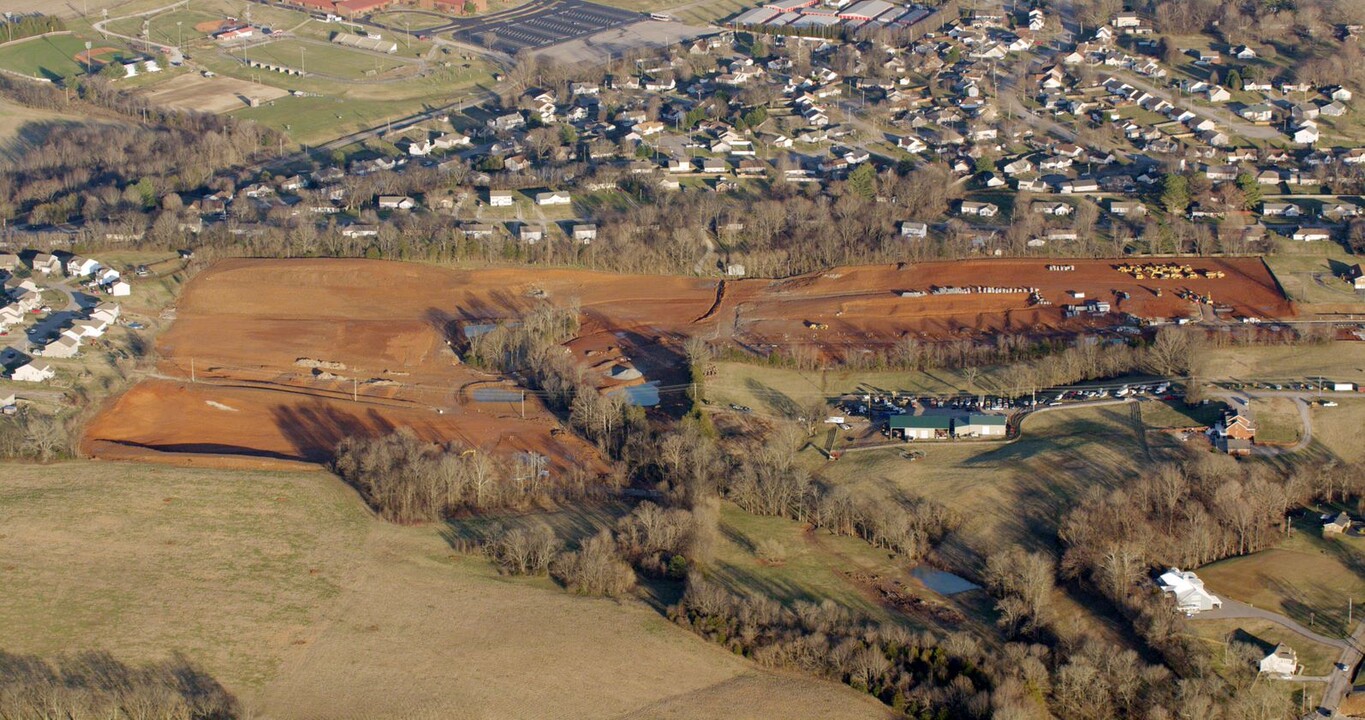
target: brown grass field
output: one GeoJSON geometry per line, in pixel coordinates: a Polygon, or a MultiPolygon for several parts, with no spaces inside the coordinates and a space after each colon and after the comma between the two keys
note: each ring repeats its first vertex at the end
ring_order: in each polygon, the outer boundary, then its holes
{"type": "Polygon", "coordinates": [[[221,75],[208,79],[197,73],[185,73],[156,85],[153,91],[147,93],[147,99],[156,104],[184,110],[212,113],[224,113],[249,107],[249,103],[243,98],[254,98],[263,103],[287,96],[288,92],[280,88],[221,75]]]}
{"type": "Polygon", "coordinates": [[[1037,332],[1077,330],[1092,321],[1062,320],[1058,306],[1027,308],[1025,297],[995,294],[901,299],[896,289],[972,284],[1033,284],[1060,303],[1064,290],[1081,289],[1091,298],[1129,287],[1138,306],[1124,309],[1147,315],[1176,314],[1175,285],[1205,292],[1217,286],[1224,301],[1249,314],[1292,314],[1259,260],[1209,260],[1230,275],[1226,280],[1171,281],[1171,291],[1139,301],[1138,283],[1102,261],[1075,261],[1075,273],[1048,273],[1038,261],[983,261],[846,268],[781,281],[745,280],[725,284],[694,278],[621,275],[574,270],[524,269],[453,270],[415,264],[358,260],[238,260],[222,261],[190,282],[177,308],[177,320],[158,342],[160,381],[146,381],[110,405],[87,429],[85,451],[105,457],[127,457],[132,453],[207,454],[310,461],[324,459],[341,437],[411,425],[431,440],[457,438],[490,450],[539,452],[567,464],[595,456],[589,448],[565,436],[551,436],[555,421],[532,397],[523,420],[519,404],[471,402],[470,389],[497,379],[463,365],[446,344],[463,326],[513,318],[545,297],[554,304],[579,303],[583,329],[567,348],[603,386],[609,384],[599,373],[623,358],[666,387],[684,381],[682,342],[689,335],[748,343],[811,343],[837,353],[848,345],[887,344],[913,332],[944,340],[967,330],[1016,329],[1037,332]],[[327,362],[330,369],[301,368],[300,359],[327,362]],[[807,331],[806,321],[828,322],[828,330],[807,331]]]}
{"type": "Polygon", "coordinates": [[[3,465],[0,503],[0,647],[9,652],[51,654],[96,649],[129,661],[159,659],[180,650],[222,682],[241,700],[249,717],[292,718],[881,718],[886,710],[868,696],[827,682],[770,673],[673,625],[639,601],[577,599],[544,580],[500,577],[484,559],[454,554],[437,526],[399,527],[376,520],[347,486],[325,474],[208,471],[97,462],[72,462],[56,466],[3,465]]]}

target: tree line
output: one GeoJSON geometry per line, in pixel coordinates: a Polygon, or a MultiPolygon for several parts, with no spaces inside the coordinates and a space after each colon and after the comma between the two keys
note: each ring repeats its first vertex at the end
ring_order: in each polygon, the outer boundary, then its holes
{"type": "Polygon", "coordinates": [[[103,718],[107,720],[231,720],[242,715],[236,700],[216,679],[181,655],[176,654],[164,660],[138,665],[123,662],[104,652],[88,652],[53,658],[0,651],[0,720],[103,718]]]}

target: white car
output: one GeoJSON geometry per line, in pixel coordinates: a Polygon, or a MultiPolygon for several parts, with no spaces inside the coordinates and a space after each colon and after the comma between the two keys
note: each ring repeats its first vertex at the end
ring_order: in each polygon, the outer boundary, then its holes
{"type": "Polygon", "coordinates": [[[1339,403],[1329,400],[1320,402],[1322,407],[1337,407],[1339,403]]]}

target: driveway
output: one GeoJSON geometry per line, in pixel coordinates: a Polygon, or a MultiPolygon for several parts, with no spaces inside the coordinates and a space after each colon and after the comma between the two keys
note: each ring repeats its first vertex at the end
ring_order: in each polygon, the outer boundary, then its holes
{"type": "Polygon", "coordinates": [[[1279,447],[1253,445],[1253,453],[1260,456],[1271,456],[1302,451],[1311,444],[1313,437],[1313,429],[1309,403],[1310,394],[1298,391],[1253,391],[1249,390],[1235,391],[1220,389],[1211,389],[1208,394],[1213,397],[1232,401],[1245,407],[1252,398],[1288,398],[1294,400],[1299,413],[1303,429],[1302,435],[1298,442],[1291,446],[1279,447]]]}
{"type": "Polygon", "coordinates": [[[1260,619],[1275,623],[1307,639],[1345,651],[1350,649],[1349,641],[1323,636],[1303,626],[1297,622],[1281,614],[1255,607],[1233,600],[1224,598],[1222,607],[1195,615],[1192,619],[1196,621],[1223,619],[1260,619]]]}

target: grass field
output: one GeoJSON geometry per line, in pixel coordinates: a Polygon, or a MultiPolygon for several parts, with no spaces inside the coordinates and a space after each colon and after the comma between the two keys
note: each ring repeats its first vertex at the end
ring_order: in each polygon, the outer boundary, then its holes
{"type": "Polygon", "coordinates": [[[1181,428],[1200,426],[1210,426],[1220,420],[1227,405],[1215,402],[1190,406],[1180,400],[1172,401],[1144,402],[1139,405],[1142,422],[1149,429],[1181,428]]]}
{"type": "Polygon", "coordinates": [[[125,17],[109,23],[107,27],[109,31],[141,39],[144,21],[148,22],[149,39],[154,42],[173,46],[192,43],[209,37],[211,33],[195,29],[198,24],[222,21],[226,18],[220,14],[197,9],[187,10],[182,8],[148,17],[125,17]]]}
{"type": "Polygon", "coordinates": [[[1276,254],[1266,258],[1266,262],[1288,295],[1296,302],[1306,305],[1309,312],[1325,310],[1365,311],[1365,293],[1356,292],[1352,286],[1341,278],[1354,265],[1360,262],[1360,258],[1351,256],[1335,243],[1297,243],[1286,241],[1280,243],[1276,254]]]}
{"type": "Polygon", "coordinates": [[[1296,404],[1291,398],[1256,398],[1251,401],[1251,410],[1257,426],[1256,440],[1260,442],[1281,443],[1295,443],[1302,437],[1303,427],[1296,404]]]}
{"type": "Polygon", "coordinates": [[[311,73],[321,74],[331,78],[354,79],[377,76],[408,64],[391,57],[349,49],[333,45],[289,39],[285,39],[250,48],[245,54],[248,59],[280,65],[292,68],[302,68],[311,73]]]}
{"type": "Polygon", "coordinates": [[[1247,556],[1228,559],[1198,569],[1198,573],[1212,592],[1286,615],[1324,635],[1341,638],[1347,635],[1348,598],[1365,598],[1365,539],[1352,537],[1323,538],[1314,513],[1306,520],[1294,523],[1295,532],[1276,547],[1247,556]]]}
{"type": "Polygon", "coordinates": [[[1205,351],[1202,361],[1206,376],[1212,379],[1307,379],[1321,376],[1334,381],[1365,383],[1365,342],[1344,341],[1317,345],[1216,348],[1205,351]]]}
{"type": "Polygon", "coordinates": [[[1315,405],[1309,408],[1314,430],[1314,442],[1341,459],[1351,462],[1355,462],[1365,458],[1365,442],[1361,442],[1361,428],[1365,426],[1365,398],[1339,401],[1339,406],[1334,408],[1323,407],[1315,405]]]}
{"type": "Polygon", "coordinates": [[[124,661],[161,658],[178,649],[237,693],[250,716],[275,718],[606,717],[668,718],[743,717],[882,718],[884,709],[868,696],[829,683],[771,674],[667,622],[638,602],[573,598],[547,581],[501,578],[484,559],[453,554],[437,527],[398,527],[375,520],[347,487],[324,473],[232,473],[114,463],[77,463],[54,466],[5,465],[0,494],[0,584],[0,648],[11,652],[48,654],[89,649],[108,650],[124,661]]]}
{"type": "Polygon", "coordinates": [[[59,35],[32,39],[0,49],[0,67],[30,76],[55,80],[65,77],[84,73],[85,67],[74,58],[79,53],[85,52],[84,40],[74,35],[59,35]]]}
{"type": "MultiPolygon", "coordinates": [[[[297,143],[313,144],[372,127],[389,119],[399,119],[425,108],[449,103],[477,87],[488,87],[493,83],[490,67],[478,60],[436,69],[427,75],[392,83],[352,83],[316,77],[297,78],[266,71],[255,71],[259,82],[275,87],[315,93],[321,97],[287,97],[253,108],[244,108],[235,114],[284,131],[297,143]]],[[[240,64],[224,57],[204,55],[199,58],[206,67],[220,74],[251,78],[240,64]]]]}
{"type": "Polygon", "coordinates": [[[1341,652],[1337,649],[1308,639],[1269,621],[1254,619],[1220,619],[1216,620],[1198,620],[1187,623],[1193,635],[1208,643],[1212,655],[1219,665],[1223,665],[1225,644],[1241,642],[1259,648],[1263,657],[1281,643],[1288,645],[1295,650],[1303,669],[1302,674],[1310,676],[1326,676],[1330,673],[1341,652]]]}
{"type": "Polygon", "coordinates": [[[910,464],[893,449],[845,454],[837,463],[829,463],[810,450],[805,455],[831,481],[881,495],[900,493],[937,500],[962,514],[965,521],[960,530],[948,538],[943,551],[957,561],[953,568],[970,576],[980,565],[977,561],[992,549],[1013,543],[1034,550],[1056,550],[1051,543],[1061,512],[1091,485],[1112,486],[1134,476],[1146,461],[1140,433],[1134,420],[1134,404],[1049,412],[1030,418],[1024,423],[1024,438],[1006,445],[966,443],[913,443],[926,457],[910,464]]]}
{"type": "Polygon", "coordinates": [[[831,600],[851,610],[878,620],[916,627],[925,627],[929,623],[889,610],[864,583],[860,583],[852,576],[885,578],[917,586],[903,565],[885,551],[879,550],[858,539],[830,535],[821,531],[807,531],[803,525],[787,519],[751,515],[727,503],[721,512],[721,539],[708,577],[735,592],[768,596],[786,603],[802,600],[815,603],[831,600]],[[780,547],[780,560],[774,561],[760,557],[762,547],[780,547]]]}

